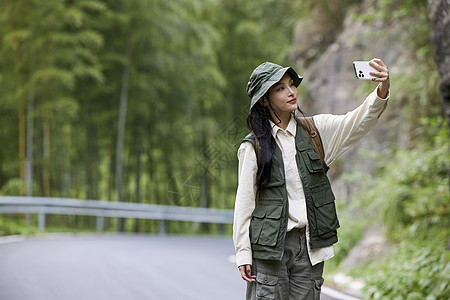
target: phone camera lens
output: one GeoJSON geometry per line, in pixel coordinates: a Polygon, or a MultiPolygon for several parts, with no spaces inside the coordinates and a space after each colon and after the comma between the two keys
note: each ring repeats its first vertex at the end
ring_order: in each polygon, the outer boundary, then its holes
{"type": "Polygon", "coordinates": [[[359,77],[362,78],[364,77],[364,72],[363,74],[362,70],[359,70],[359,77]]]}

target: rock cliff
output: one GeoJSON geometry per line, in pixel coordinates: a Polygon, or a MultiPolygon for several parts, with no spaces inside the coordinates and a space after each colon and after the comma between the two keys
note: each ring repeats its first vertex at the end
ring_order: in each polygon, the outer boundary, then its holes
{"type": "Polygon", "coordinates": [[[432,23],[434,31],[433,38],[435,44],[436,54],[436,60],[439,67],[439,71],[441,78],[440,90],[444,111],[446,115],[448,124],[450,124],[450,12],[449,14],[450,6],[450,1],[446,0],[428,0],[428,7],[430,19],[432,23]]]}
{"type": "MultiPolygon", "coordinates": [[[[399,23],[386,23],[380,22],[370,25],[358,19],[358,9],[349,10],[343,21],[342,28],[333,42],[328,45],[325,50],[312,60],[308,57],[309,45],[313,45],[318,33],[315,31],[314,24],[307,24],[303,21],[297,25],[295,32],[295,42],[291,56],[300,72],[304,77],[300,92],[304,112],[308,115],[323,113],[343,114],[357,107],[372,90],[376,88],[376,83],[356,79],[352,64],[353,60],[369,60],[375,57],[381,58],[390,69],[391,76],[408,64],[409,50],[405,44],[407,22],[399,23]]],[[[361,188],[341,178],[340,173],[359,173],[370,176],[376,167],[376,163],[367,152],[379,153],[388,155],[386,150],[396,137],[396,135],[389,134],[384,124],[395,112],[388,109],[380,119],[377,127],[351,149],[347,151],[330,171],[337,199],[346,201],[361,188]]],[[[395,101],[395,95],[391,95],[391,101],[395,101]]],[[[395,81],[390,83],[395,86],[395,81]]],[[[398,123],[400,127],[400,118],[398,123]]]]}

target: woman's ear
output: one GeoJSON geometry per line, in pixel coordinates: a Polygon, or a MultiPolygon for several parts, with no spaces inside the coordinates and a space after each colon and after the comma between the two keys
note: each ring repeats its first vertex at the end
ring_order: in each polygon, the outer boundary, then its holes
{"type": "Polygon", "coordinates": [[[267,98],[266,100],[264,95],[263,98],[262,96],[258,102],[263,106],[268,106],[269,102],[268,103],[267,98]]]}

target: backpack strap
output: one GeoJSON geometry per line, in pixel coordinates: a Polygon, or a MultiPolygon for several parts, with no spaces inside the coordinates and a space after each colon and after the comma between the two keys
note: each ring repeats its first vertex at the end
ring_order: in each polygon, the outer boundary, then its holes
{"type": "Polygon", "coordinates": [[[319,155],[321,159],[323,164],[325,164],[325,156],[322,141],[319,132],[316,127],[312,117],[302,117],[298,118],[298,120],[302,125],[308,129],[309,130],[305,130],[305,132],[314,148],[319,155]]]}

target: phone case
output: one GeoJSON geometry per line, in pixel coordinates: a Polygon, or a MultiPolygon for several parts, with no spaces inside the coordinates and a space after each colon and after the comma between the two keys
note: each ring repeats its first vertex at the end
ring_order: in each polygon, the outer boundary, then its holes
{"type": "Polygon", "coordinates": [[[370,72],[377,72],[377,70],[373,68],[373,67],[369,65],[369,61],[354,61],[353,64],[355,72],[357,79],[367,79],[378,78],[375,76],[373,76],[368,73],[370,72]]]}

